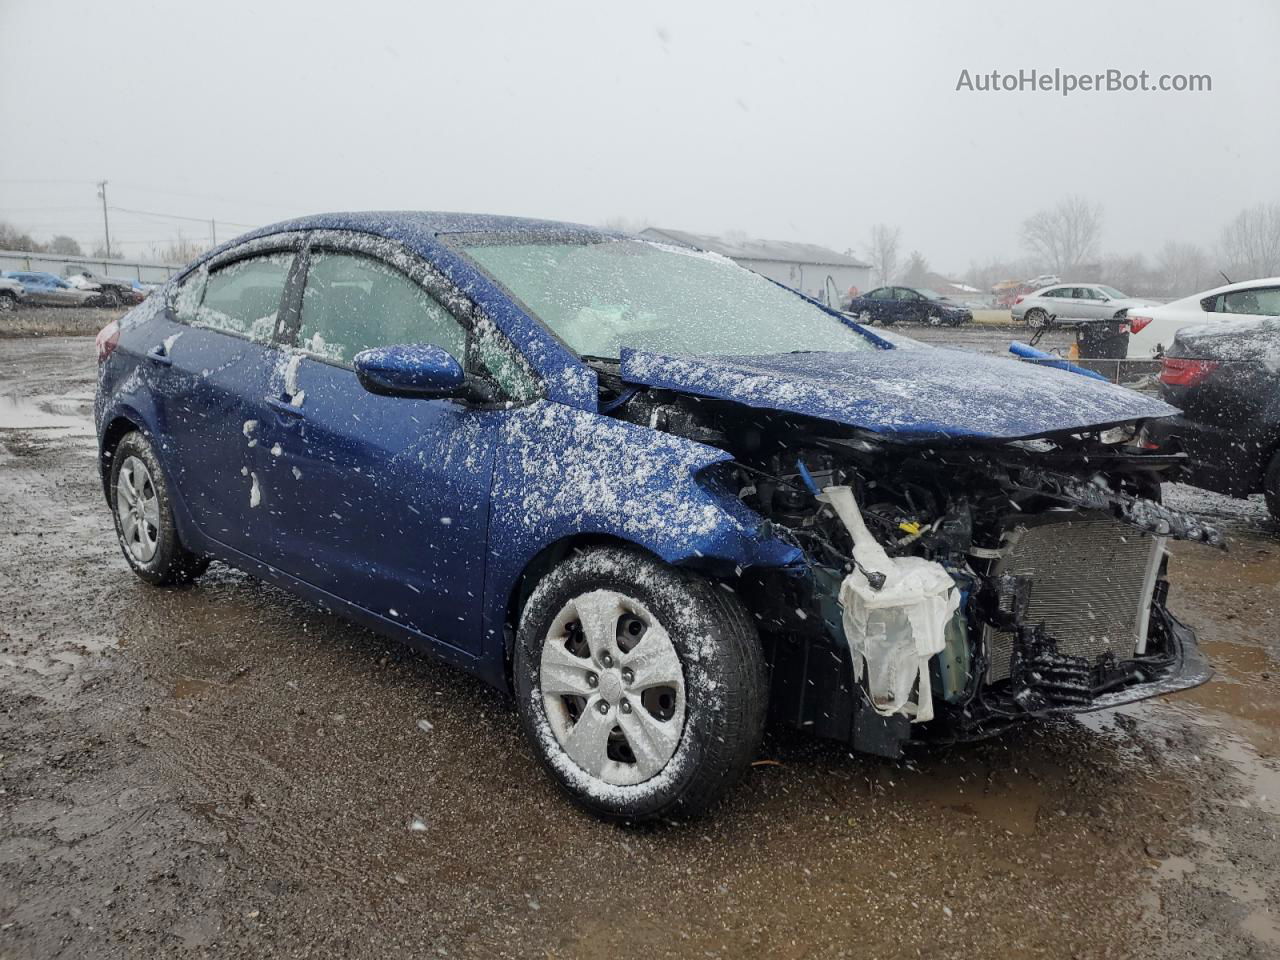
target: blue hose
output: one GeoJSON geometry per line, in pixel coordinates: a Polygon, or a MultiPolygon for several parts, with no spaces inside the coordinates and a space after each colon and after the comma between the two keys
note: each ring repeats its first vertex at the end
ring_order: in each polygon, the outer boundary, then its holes
{"type": "Polygon", "coordinates": [[[1012,341],[1009,348],[1010,352],[1021,358],[1033,360],[1046,366],[1050,366],[1096,379],[1108,383],[1112,382],[1105,375],[1079,366],[1068,361],[1025,344],[1017,341],[1012,341]]]}

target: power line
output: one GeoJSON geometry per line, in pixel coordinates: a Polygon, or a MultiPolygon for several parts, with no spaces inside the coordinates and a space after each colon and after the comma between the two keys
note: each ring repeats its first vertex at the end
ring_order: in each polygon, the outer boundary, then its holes
{"type": "Polygon", "coordinates": [[[195,222],[207,224],[213,219],[228,225],[243,227],[251,229],[256,228],[260,224],[252,224],[230,221],[218,218],[208,218],[177,215],[112,206],[108,209],[116,212],[127,213],[137,215],[195,222]]]}

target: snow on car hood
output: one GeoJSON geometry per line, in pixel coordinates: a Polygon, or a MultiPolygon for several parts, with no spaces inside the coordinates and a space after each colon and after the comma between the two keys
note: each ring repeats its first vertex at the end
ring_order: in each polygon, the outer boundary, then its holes
{"type": "Polygon", "coordinates": [[[890,435],[973,437],[1014,439],[1178,413],[1174,407],[1134,391],[1069,372],[1018,361],[943,348],[924,347],[907,350],[894,349],[759,356],[672,357],[624,348],[621,355],[621,376],[626,382],[737,402],[747,406],[801,414],[890,435]]]}

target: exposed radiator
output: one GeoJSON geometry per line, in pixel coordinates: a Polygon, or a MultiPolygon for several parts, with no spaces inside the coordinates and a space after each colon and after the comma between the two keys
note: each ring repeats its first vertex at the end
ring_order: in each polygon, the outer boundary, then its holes
{"type": "MultiPolygon", "coordinates": [[[[1057,640],[1059,652],[1095,661],[1109,651],[1119,660],[1129,659],[1145,647],[1150,602],[1164,546],[1163,538],[1152,537],[1103,513],[1066,512],[1011,519],[1005,535],[1003,556],[995,562],[993,573],[1022,575],[1033,579],[1025,623],[1045,623],[1047,634],[1057,640]]],[[[988,626],[986,640],[989,658],[988,683],[1009,678],[1015,636],[988,626]]]]}

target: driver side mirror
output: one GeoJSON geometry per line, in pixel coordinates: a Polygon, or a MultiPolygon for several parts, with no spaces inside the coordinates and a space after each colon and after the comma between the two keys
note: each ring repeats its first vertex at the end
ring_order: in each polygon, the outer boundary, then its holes
{"type": "Polygon", "coordinates": [[[425,398],[470,397],[476,395],[475,382],[467,377],[460,363],[441,347],[433,345],[393,345],[364,350],[355,355],[354,365],[359,383],[369,392],[380,395],[425,398]]]}

